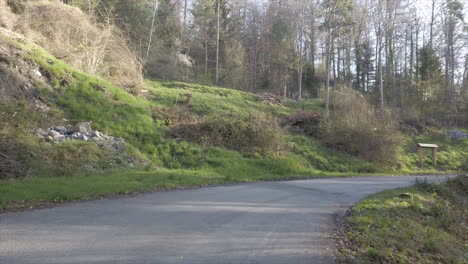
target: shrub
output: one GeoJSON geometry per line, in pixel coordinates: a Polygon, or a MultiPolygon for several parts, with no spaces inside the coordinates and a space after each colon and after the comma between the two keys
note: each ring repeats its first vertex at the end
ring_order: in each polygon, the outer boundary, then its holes
{"type": "Polygon", "coordinates": [[[344,87],[334,92],[331,98],[331,105],[332,111],[329,119],[324,124],[324,133],[322,140],[328,145],[335,148],[363,158],[370,161],[378,162],[385,165],[395,165],[397,161],[397,156],[402,144],[402,138],[398,131],[396,119],[387,111],[382,113],[374,108],[360,93],[349,88],[344,87]]]}
{"type": "Polygon", "coordinates": [[[268,152],[279,154],[283,149],[283,140],[280,126],[275,118],[260,113],[258,116],[250,116],[245,119],[241,119],[235,115],[210,117],[205,119],[193,122],[179,124],[172,127],[172,133],[175,137],[197,143],[203,146],[222,146],[233,150],[237,150],[243,152],[260,153],[264,154],[268,152]]]}

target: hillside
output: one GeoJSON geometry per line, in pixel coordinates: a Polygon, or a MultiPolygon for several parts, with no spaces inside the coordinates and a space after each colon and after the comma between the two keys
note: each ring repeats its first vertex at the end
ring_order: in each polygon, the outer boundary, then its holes
{"type": "MultiPolygon", "coordinates": [[[[329,147],[320,142],[316,134],[320,124],[317,120],[323,110],[320,99],[298,102],[276,103],[275,97],[248,93],[236,90],[179,82],[149,80],[137,90],[125,90],[108,81],[80,71],[51,55],[22,36],[7,30],[1,30],[0,35],[1,104],[0,151],[1,193],[0,208],[18,208],[46,203],[91,198],[110,194],[186,186],[197,186],[232,182],[348,175],[359,173],[376,173],[393,172],[408,173],[434,171],[431,167],[423,171],[417,169],[417,158],[413,148],[415,139],[408,139],[406,150],[401,153],[401,165],[392,167],[368,161],[329,147]],[[85,140],[81,138],[52,140],[49,131],[61,127],[72,130],[78,122],[91,122],[92,131],[105,135],[105,139],[85,140]],[[38,128],[47,133],[38,137],[38,128]],[[114,144],[109,138],[122,140],[114,144]]],[[[426,139],[443,143],[438,167],[450,171],[463,169],[465,165],[467,140],[448,140],[440,131],[439,139],[425,135],[426,139]]]]}
{"type": "Polygon", "coordinates": [[[146,189],[173,187],[180,185],[201,185],[217,183],[301,177],[308,177],[319,174],[321,170],[337,172],[372,172],[376,170],[373,165],[345,154],[329,151],[314,140],[305,136],[289,134],[283,128],[279,130],[288,150],[274,151],[267,150],[243,152],[227,149],[220,146],[205,146],[180,140],[170,135],[168,126],[174,126],[185,122],[189,124],[196,119],[211,120],[222,118],[222,125],[241,125],[254,116],[267,116],[272,119],[281,119],[304,107],[319,110],[319,102],[291,103],[287,106],[266,104],[258,100],[256,95],[234,90],[173,82],[148,81],[139,94],[134,95],[104,80],[81,72],[50,55],[39,47],[10,32],[2,31],[0,39],[0,52],[2,75],[0,149],[2,156],[0,167],[2,172],[1,203],[2,208],[23,206],[17,202],[35,203],[66,200],[146,189]],[[40,138],[34,133],[38,128],[73,127],[76,123],[90,121],[94,130],[126,140],[120,153],[101,148],[94,141],[72,140],[56,144],[40,138]],[[177,103],[185,94],[191,94],[190,106],[177,103]],[[125,157],[132,157],[132,168],[128,167],[125,157]]]}

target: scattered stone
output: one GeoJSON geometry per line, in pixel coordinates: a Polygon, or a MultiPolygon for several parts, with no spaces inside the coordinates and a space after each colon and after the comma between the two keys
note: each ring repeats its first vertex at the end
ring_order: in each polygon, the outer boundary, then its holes
{"type": "Polygon", "coordinates": [[[99,139],[102,137],[100,132],[98,131],[94,131],[91,133],[93,138],[94,137],[95,137],[99,139]]]}
{"type": "MultiPolygon", "coordinates": [[[[90,122],[83,122],[78,124],[74,128],[63,126],[59,126],[51,127],[46,129],[38,128],[31,132],[36,135],[41,139],[45,139],[51,143],[56,144],[72,140],[90,141],[94,142],[102,149],[111,150],[121,152],[124,148],[123,142],[124,144],[125,140],[123,138],[119,138],[103,134],[103,133],[96,130],[91,130],[90,122]]],[[[128,163],[134,163],[136,159],[132,158],[128,158],[128,163]]]]}
{"type": "Polygon", "coordinates": [[[80,122],[82,123],[78,123],[75,127],[75,131],[83,133],[87,132],[91,132],[92,130],[91,126],[91,122],[80,122]]]}
{"type": "Polygon", "coordinates": [[[53,129],[61,134],[66,134],[67,132],[67,128],[63,126],[58,126],[53,129]]]}
{"type": "Polygon", "coordinates": [[[462,131],[457,130],[453,130],[448,132],[448,137],[456,139],[468,139],[468,133],[466,133],[462,131]]]}
{"type": "Polygon", "coordinates": [[[79,140],[81,136],[81,133],[77,132],[75,134],[74,132],[71,136],[72,139],[76,139],[79,140]]]}
{"type": "Polygon", "coordinates": [[[56,139],[60,137],[61,135],[60,133],[54,130],[50,130],[48,133],[48,134],[52,139],[56,139]]]}
{"type": "Polygon", "coordinates": [[[48,133],[43,129],[41,128],[38,128],[34,130],[34,133],[39,137],[44,138],[44,135],[48,133]]]}
{"type": "Polygon", "coordinates": [[[33,71],[35,75],[36,74],[38,77],[42,77],[42,76],[41,72],[37,69],[33,71]]]}

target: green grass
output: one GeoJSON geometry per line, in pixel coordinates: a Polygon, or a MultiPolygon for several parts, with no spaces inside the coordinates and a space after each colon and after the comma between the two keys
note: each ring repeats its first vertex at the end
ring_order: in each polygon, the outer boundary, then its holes
{"type": "MultiPolygon", "coordinates": [[[[181,169],[195,169],[211,164],[204,153],[209,150],[194,144],[166,139],[165,134],[168,129],[164,124],[163,118],[154,114],[153,108],[170,108],[174,106],[177,99],[188,93],[192,94],[192,106],[181,109],[191,115],[204,118],[212,116],[232,115],[238,118],[244,118],[265,113],[281,118],[303,108],[320,112],[320,102],[316,100],[297,102],[289,101],[286,106],[272,106],[259,102],[253,94],[230,89],[178,82],[168,82],[148,80],[144,89],[148,90],[152,96],[148,99],[136,96],[104,80],[78,71],[62,61],[55,58],[40,48],[28,43],[22,43],[6,38],[9,43],[27,52],[26,58],[39,64],[50,80],[55,89],[42,89],[41,94],[54,109],[59,109],[60,115],[67,118],[73,123],[85,121],[92,121],[93,128],[115,136],[124,138],[129,144],[136,148],[156,165],[168,168],[181,169]]],[[[341,161],[335,155],[311,140],[303,138],[303,142],[309,142],[305,145],[298,146],[297,141],[298,137],[289,137],[287,143],[294,146],[296,154],[309,153],[308,158],[295,159],[298,163],[293,166],[309,169],[329,171],[346,171],[350,172],[371,171],[356,167],[369,167],[368,163],[356,159],[352,159],[345,155],[337,156],[349,158],[350,162],[338,165],[341,161]],[[354,168],[347,168],[353,163],[359,164],[354,168]],[[313,158],[313,152],[320,152],[313,158]],[[327,163],[321,166],[320,161],[327,163]]],[[[27,130],[34,129],[37,123],[28,124],[26,118],[19,129],[27,130]]],[[[258,159],[254,158],[238,160],[241,164],[248,161],[258,159]]],[[[56,118],[46,125],[56,125],[56,118]]],[[[30,108],[23,111],[29,112],[30,108]]],[[[288,161],[288,156],[283,158],[288,161]]],[[[12,107],[11,112],[16,110],[12,107]]]]}
{"type": "MultiPolygon", "coordinates": [[[[198,153],[200,160],[196,167],[192,169],[174,169],[149,167],[131,170],[112,170],[97,174],[78,174],[60,177],[43,175],[38,177],[31,177],[20,180],[0,180],[0,208],[9,210],[38,205],[44,203],[57,203],[99,197],[114,194],[181,187],[186,186],[202,186],[216,184],[273,180],[299,179],[325,177],[339,177],[357,175],[359,172],[345,173],[333,171],[323,171],[315,169],[304,156],[295,154],[284,157],[265,157],[257,156],[247,157],[235,151],[230,151],[217,147],[210,147],[198,153]],[[59,198],[55,197],[59,194],[59,198]]],[[[191,157],[188,162],[192,162],[195,158],[191,157]]]]}
{"type": "MultiPolygon", "coordinates": [[[[0,211],[33,207],[43,204],[52,203],[60,203],[78,200],[89,199],[116,194],[122,194],[152,190],[169,189],[184,187],[192,187],[239,182],[246,182],[281,179],[297,179],[330,176],[346,176],[339,173],[323,173],[316,171],[306,170],[295,167],[296,162],[291,159],[248,159],[243,162],[231,161],[225,156],[222,161],[213,157],[210,162],[225,162],[212,166],[207,166],[198,170],[175,169],[162,169],[146,171],[142,170],[129,170],[109,171],[101,175],[84,174],[65,177],[33,177],[24,179],[20,181],[10,181],[4,180],[0,181],[0,211]]],[[[219,154],[215,152],[211,155],[219,154]]],[[[238,155],[233,152],[233,156],[238,155]]]]}
{"type": "Polygon", "coordinates": [[[304,100],[299,102],[293,101],[287,101],[285,104],[287,107],[298,110],[305,110],[313,112],[324,113],[325,111],[324,107],[321,100],[319,99],[311,99],[309,100],[304,100]]]}
{"type": "Polygon", "coordinates": [[[402,160],[402,170],[408,171],[429,170],[437,169],[443,171],[468,171],[468,139],[452,139],[447,137],[446,132],[451,129],[444,129],[435,132],[429,135],[418,136],[413,138],[407,138],[403,155],[399,158],[402,160]],[[420,169],[419,160],[416,149],[416,143],[429,143],[436,144],[440,147],[437,152],[437,165],[436,169],[432,164],[432,151],[428,149],[424,150],[423,170],[420,169]]]}
{"type": "Polygon", "coordinates": [[[189,113],[199,116],[204,116],[234,114],[240,117],[246,117],[252,115],[256,115],[260,113],[268,113],[279,117],[288,115],[293,113],[294,109],[290,105],[295,105],[299,108],[299,103],[291,103],[288,106],[273,106],[262,103],[257,100],[253,94],[231,89],[195,84],[191,84],[179,82],[164,82],[152,80],[147,80],[147,88],[154,97],[153,102],[156,107],[173,107],[177,99],[185,99],[184,94],[192,94],[192,105],[187,109],[189,113]]]}
{"type": "MultiPolygon", "coordinates": [[[[20,42],[0,35],[0,40],[23,51],[24,58],[40,65],[42,73],[49,78],[48,83],[37,83],[41,97],[47,101],[52,111],[45,113],[36,112],[26,100],[0,103],[0,140],[7,139],[8,146],[18,152],[18,159],[23,165],[20,172],[28,176],[20,180],[0,180],[0,206],[4,209],[10,209],[47,202],[58,202],[90,198],[112,194],[184,186],[195,186],[233,182],[353,175],[360,173],[383,173],[391,170],[344,153],[330,150],[314,139],[284,132],[286,151],[281,154],[242,153],[218,147],[202,146],[187,142],[171,139],[166,136],[168,129],[163,118],[156,113],[155,109],[174,109],[176,100],[189,92],[192,96],[192,106],[178,108],[186,114],[198,119],[222,116],[233,116],[242,120],[265,113],[280,119],[302,109],[317,112],[323,112],[321,101],[317,99],[298,102],[289,101],[283,106],[271,106],[258,101],[254,94],[230,89],[194,84],[148,80],[142,89],[147,89],[151,96],[147,98],[137,96],[107,81],[79,71],[52,56],[39,47],[24,41],[20,42]],[[56,145],[40,141],[29,132],[34,128],[63,125],[63,118],[68,119],[70,124],[91,120],[93,128],[110,135],[124,138],[126,142],[125,152],[149,163],[133,170],[115,171],[109,163],[119,163],[119,155],[112,155],[96,147],[94,143],[72,142],[56,145]],[[83,164],[92,166],[98,169],[93,175],[86,174],[80,169],[83,164]]],[[[402,171],[412,172],[414,160],[412,154],[407,156],[402,171]]],[[[464,155],[463,146],[452,146],[451,155],[464,155]]],[[[453,169],[461,167],[455,164],[446,168],[453,169]]],[[[441,152],[441,162],[446,159],[441,152]]],[[[432,172],[432,168],[423,172],[432,172]]]]}
{"type": "Polygon", "coordinates": [[[340,249],[340,263],[420,263],[424,264],[447,263],[468,263],[468,217],[467,213],[468,207],[468,176],[461,176],[446,183],[435,185],[420,180],[414,187],[392,190],[369,196],[353,207],[351,214],[346,220],[348,225],[341,239],[345,241],[347,246],[340,249]]]}

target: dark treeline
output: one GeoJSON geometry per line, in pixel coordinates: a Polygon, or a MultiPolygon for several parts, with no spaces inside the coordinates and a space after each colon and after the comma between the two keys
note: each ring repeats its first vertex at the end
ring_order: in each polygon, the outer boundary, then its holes
{"type": "Polygon", "coordinates": [[[465,7],[460,0],[268,0],[261,1],[244,0],[69,0],[64,2],[78,6],[101,22],[106,21],[115,23],[126,33],[131,44],[140,59],[148,77],[213,84],[252,92],[269,91],[293,99],[319,96],[345,85],[368,94],[380,108],[391,107],[409,113],[446,115],[461,111],[466,105],[468,94],[468,27],[464,17],[465,7]]]}

